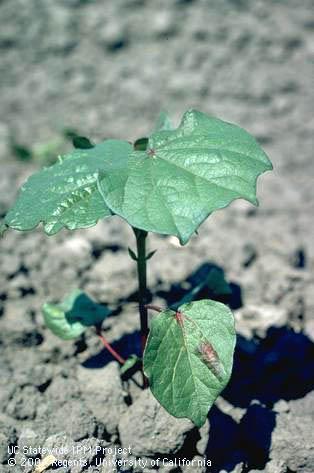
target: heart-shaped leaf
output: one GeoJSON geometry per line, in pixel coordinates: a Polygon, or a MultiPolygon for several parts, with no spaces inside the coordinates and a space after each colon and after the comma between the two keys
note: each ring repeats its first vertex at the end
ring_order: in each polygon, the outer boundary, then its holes
{"type": "Polygon", "coordinates": [[[261,173],[272,168],[270,161],[255,140],[243,129],[191,109],[184,114],[181,124],[177,129],[171,129],[168,116],[161,116],[157,129],[151,136],[146,150],[136,150],[127,141],[108,140],[90,149],[77,150],[70,154],[60,158],[60,162],[31,176],[22,188],[15,204],[5,217],[4,224],[18,230],[31,230],[42,221],[46,233],[54,234],[64,227],[72,229],[89,227],[113,213],[123,217],[131,225],[142,230],[175,235],[185,244],[209,214],[228,205],[232,200],[242,197],[257,205],[256,180],[261,173]]]}
{"type": "Polygon", "coordinates": [[[226,206],[233,200],[241,197],[257,205],[256,192],[256,179],[262,173],[273,168],[270,161],[252,136],[239,127],[209,116],[197,111],[191,110],[185,113],[179,127],[174,130],[163,130],[152,134],[146,151],[133,151],[129,154],[126,166],[105,176],[101,183],[102,194],[106,203],[111,210],[125,219],[134,227],[163,234],[176,235],[184,245],[210,213],[226,206]]]}
{"type": "Polygon", "coordinates": [[[176,417],[188,417],[198,428],[204,424],[209,410],[220,393],[226,385],[231,375],[235,343],[236,339],[233,314],[228,307],[221,303],[209,300],[203,300],[182,305],[177,312],[170,310],[164,311],[152,319],[150,333],[144,355],[144,371],[149,380],[151,390],[155,397],[168,412],[176,417]]]}
{"type": "Polygon", "coordinates": [[[111,312],[107,307],[96,303],[83,292],[77,289],[70,293],[61,303],[57,304],[45,303],[42,308],[45,322],[48,328],[57,336],[65,340],[73,339],[78,337],[90,326],[99,325],[111,312]]]}
{"type": "Polygon", "coordinates": [[[126,142],[115,140],[108,140],[90,149],[78,150],[60,158],[59,162],[32,175],[22,187],[16,202],[5,217],[4,224],[17,230],[32,230],[42,221],[46,234],[54,234],[64,227],[71,229],[84,228],[95,225],[100,218],[109,217],[112,213],[104,202],[98,190],[97,182],[104,173],[109,173],[120,166],[124,167],[127,155],[132,150],[132,146],[126,142]]]}

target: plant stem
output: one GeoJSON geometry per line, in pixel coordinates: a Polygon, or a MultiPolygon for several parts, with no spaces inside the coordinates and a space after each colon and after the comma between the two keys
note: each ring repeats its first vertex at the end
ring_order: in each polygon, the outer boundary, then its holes
{"type": "Polygon", "coordinates": [[[146,344],[149,331],[148,328],[148,312],[146,307],[147,297],[147,279],[146,246],[146,242],[147,232],[138,229],[134,229],[137,245],[137,265],[138,281],[139,289],[138,293],[139,311],[140,317],[141,335],[141,339],[142,355],[143,355],[146,344]]]}
{"type": "Polygon", "coordinates": [[[118,362],[122,365],[124,364],[126,360],[117,353],[112,347],[102,334],[100,330],[96,330],[96,332],[100,340],[104,346],[118,362]]]}
{"type": "Polygon", "coordinates": [[[160,312],[164,311],[163,310],[160,306],[149,304],[147,306],[146,304],[146,309],[155,311],[160,313],[160,312]]]}

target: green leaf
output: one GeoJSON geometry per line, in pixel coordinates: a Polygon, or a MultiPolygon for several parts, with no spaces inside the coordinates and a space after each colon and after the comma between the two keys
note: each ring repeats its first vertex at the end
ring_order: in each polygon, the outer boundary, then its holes
{"type": "Polygon", "coordinates": [[[125,362],[120,368],[120,371],[121,375],[124,375],[136,365],[140,362],[141,359],[136,355],[134,354],[130,356],[129,356],[127,360],[125,362]]]}
{"type": "Polygon", "coordinates": [[[162,234],[176,235],[184,245],[201,224],[213,211],[227,206],[234,199],[243,198],[256,205],[256,185],[257,177],[266,170],[273,169],[270,161],[252,136],[239,127],[209,116],[197,111],[191,110],[185,113],[179,127],[174,130],[164,130],[151,134],[147,151],[135,151],[130,152],[124,167],[114,170],[102,179],[100,186],[105,201],[111,211],[127,220],[133,227],[162,234]]]}
{"type": "Polygon", "coordinates": [[[83,292],[77,289],[70,293],[61,303],[57,304],[45,303],[42,308],[44,319],[47,326],[56,336],[65,340],[73,339],[78,337],[85,331],[87,327],[100,324],[111,312],[107,307],[96,303],[83,292]]]}
{"type": "Polygon", "coordinates": [[[31,161],[33,158],[33,154],[32,150],[28,147],[24,145],[22,145],[16,142],[11,137],[10,144],[11,151],[16,157],[16,158],[22,161],[31,161]]]}
{"type": "Polygon", "coordinates": [[[138,261],[137,255],[135,253],[130,247],[128,247],[128,251],[129,255],[134,261],[138,261]]]}
{"type": "Polygon", "coordinates": [[[176,235],[184,245],[201,224],[213,211],[225,207],[233,200],[241,197],[257,205],[256,180],[261,173],[272,168],[270,161],[252,136],[239,127],[190,109],[185,113],[178,129],[169,129],[169,123],[165,117],[160,120],[159,129],[149,139],[147,150],[143,151],[136,150],[126,141],[108,140],[90,149],[79,150],[60,158],[60,162],[31,176],[22,189],[14,206],[3,220],[6,226],[19,230],[31,230],[43,221],[45,232],[52,235],[65,227],[70,229],[83,228],[95,225],[100,218],[108,217],[114,213],[127,220],[131,226],[146,231],[176,235]]]}
{"type": "Polygon", "coordinates": [[[81,149],[90,149],[94,147],[94,146],[88,138],[80,136],[74,136],[72,141],[73,143],[74,148],[81,149]]]}
{"type": "Polygon", "coordinates": [[[158,250],[154,250],[150,252],[149,252],[146,257],[145,256],[146,261],[150,259],[154,256],[157,251],[158,250]]]}
{"type": "Polygon", "coordinates": [[[204,286],[204,287],[208,286],[209,290],[215,295],[218,296],[231,295],[232,291],[229,284],[228,283],[225,279],[224,275],[224,271],[222,269],[213,267],[209,272],[207,277],[206,280],[206,286],[204,286]]]}
{"type": "Polygon", "coordinates": [[[172,130],[173,128],[173,126],[169,116],[167,112],[163,111],[159,114],[159,116],[157,120],[153,131],[156,132],[158,132],[164,130],[172,130]]]}
{"type": "Polygon", "coordinates": [[[134,144],[134,148],[135,150],[144,151],[147,149],[148,142],[148,138],[144,137],[145,138],[140,138],[135,141],[134,144]]]}
{"type": "Polygon", "coordinates": [[[175,417],[188,417],[198,428],[204,424],[209,410],[229,380],[232,371],[233,355],[236,339],[233,314],[228,307],[218,302],[207,300],[202,300],[181,306],[178,314],[171,310],[166,310],[153,318],[146,348],[144,354],[144,371],[149,380],[152,393],[164,408],[175,417]]]}
{"type": "Polygon", "coordinates": [[[39,223],[43,223],[45,232],[50,235],[56,233],[64,227],[69,229],[84,228],[95,225],[100,218],[109,217],[112,213],[104,202],[98,188],[98,182],[104,174],[110,175],[111,172],[117,171],[119,167],[125,167],[125,163],[128,153],[132,150],[132,146],[126,142],[115,140],[107,140],[91,149],[77,150],[61,158],[59,162],[32,175],[22,187],[16,202],[6,216],[4,221],[5,225],[17,230],[30,230],[36,227],[39,223]]]}
{"type": "Polygon", "coordinates": [[[232,292],[229,284],[225,279],[224,272],[221,268],[209,263],[205,263],[190,277],[188,278],[188,282],[192,283],[192,288],[184,295],[180,301],[175,303],[176,304],[171,304],[171,308],[175,310],[181,305],[185,303],[192,302],[196,297],[200,293],[205,289],[214,297],[230,296],[232,292]]]}

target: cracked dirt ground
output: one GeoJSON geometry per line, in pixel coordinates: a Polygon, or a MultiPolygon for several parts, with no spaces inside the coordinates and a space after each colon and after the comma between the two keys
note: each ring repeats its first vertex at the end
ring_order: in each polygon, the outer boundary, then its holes
{"type": "MultiPolygon", "coordinates": [[[[172,421],[147,393],[141,393],[134,383],[121,382],[117,365],[103,352],[92,332],[79,342],[60,342],[44,328],[40,307],[45,300],[60,300],[66,292],[78,286],[89,292],[96,300],[118,307],[116,314],[105,322],[106,336],[126,354],[138,349],[137,336],[138,324],[134,299],[136,284],[134,263],[127,258],[127,248],[135,242],[125,223],[115,217],[86,231],[64,232],[50,239],[38,231],[27,234],[8,232],[0,244],[0,371],[0,472],[33,471],[19,466],[26,460],[21,448],[16,455],[17,466],[9,468],[7,446],[29,444],[41,446],[72,445],[132,445],[134,456],[149,459],[145,471],[154,470],[150,462],[158,456],[200,458],[206,453],[213,466],[207,471],[220,472],[314,473],[313,427],[314,413],[314,378],[313,177],[313,119],[314,1],[179,0],[163,1],[128,0],[1,0],[0,5],[0,210],[2,217],[14,199],[18,186],[41,163],[18,161],[12,152],[12,142],[31,149],[60,140],[65,128],[74,129],[96,141],[109,137],[133,140],[149,131],[160,109],[165,107],[176,122],[187,108],[194,107],[246,128],[258,139],[273,162],[275,171],[262,177],[258,187],[259,209],[240,200],[210,217],[186,248],[177,247],[171,238],[150,237],[150,249],[158,249],[158,256],[150,260],[149,281],[154,300],[162,302],[172,301],[189,284],[191,274],[207,262],[223,268],[234,292],[230,302],[235,312],[238,335],[233,378],[210,413],[208,425],[199,433],[186,421],[172,421]]],[[[86,466],[54,470],[71,473],[112,471],[96,465],[96,455],[86,455],[86,466]]],[[[205,471],[197,468],[166,466],[159,471],[205,471]]]]}

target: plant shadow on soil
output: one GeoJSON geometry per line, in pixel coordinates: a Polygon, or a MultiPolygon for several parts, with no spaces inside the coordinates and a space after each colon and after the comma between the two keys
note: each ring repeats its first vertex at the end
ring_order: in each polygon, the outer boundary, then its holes
{"type": "MultiPolygon", "coordinates": [[[[244,462],[244,472],[253,469],[263,469],[269,460],[272,432],[276,425],[276,413],[272,408],[279,399],[287,401],[301,398],[314,389],[314,344],[302,333],[298,333],[287,327],[270,327],[263,339],[257,338],[247,339],[238,334],[234,358],[233,375],[222,396],[235,409],[247,411],[239,419],[222,411],[216,404],[209,413],[210,435],[206,453],[213,466],[210,471],[215,473],[223,469],[228,472],[232,471],[238,463],[244,462]],[[226,465],[226,458],[230,459],[226,465]]],[[[214,269],[219,271],[220,284],[223,270],[212,263],[204,263],[184,281],[173,284],[169,291],[156,291],[155,294],[164,299],[167,306],[173,306],[199,284],[200,279],[205,277],[214,269]]],[[[194,293],[194,300],[209,298],[226,303],[233,309],[242,307],[241,287],[235,283],[228,283],[231,290],[220,294],[216,286],[207,285],[194,293]]],[[[140,355],[139,331],[125,336],[112,345],[124,358],[133,353],[140,355]]],[[[108,351],[104,350],[86,361],[84,365],[89,368],[98,368],[107,364],[112,359],[108,351]]],[[[186,458],[195,454],[193,447],[199,439],[199,433],[195,428],[183,453],[186,458]]],[[[133,293],[129,300],[135,300],[133,293]]]]}
{"type": "Polygon", "coordinates": [[[268,330],[265,338],[248,340],[238,334],[234,360],[233,373],[230,382],[222,394],[223,398],[235,407],[247,409],[240,422],[235,421],[231,416],[227,415],[216,406],[210,411],[211,435],[207,450],[208,457],[215,459],[215,465],[223,465],[226,471],[232,471],[237,464],[242,462],[250,469],[264,469],[269,459],[272,432],[276,425],[276,412],[272,409],[275,403],[280,400],[290,401],[301,398],[314,389],[314,345],[304,334],[295,332],[287,327],[278,328],[272,327],[268,330]],[[227,467],[224,461],[225,457],[232,458],[227,467]]]}

